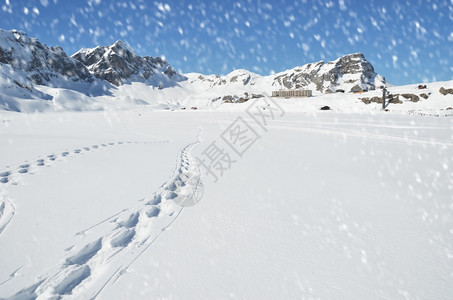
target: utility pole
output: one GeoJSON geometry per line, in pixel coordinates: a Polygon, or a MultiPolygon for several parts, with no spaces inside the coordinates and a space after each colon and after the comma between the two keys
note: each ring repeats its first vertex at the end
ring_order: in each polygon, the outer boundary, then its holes
{"type": "Polygon", "coordinates": [[[387,91],[385,87],[384,87],[383,91],[382,102],[382,110],[385,110],[385,106],[386,108],[385,104],[386,96],[387,91]]]}

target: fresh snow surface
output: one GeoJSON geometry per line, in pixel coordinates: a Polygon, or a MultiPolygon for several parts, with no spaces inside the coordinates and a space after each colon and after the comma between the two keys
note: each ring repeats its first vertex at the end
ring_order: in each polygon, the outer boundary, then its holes
{"type": "MultiPolygon", "coordinates": [[[[378,104],[355,103],[351,95],[334,94],[312,99],[276,99],[285,113],[278,112],[263,127],[247,113],[251,106],[270,110],[264,101],[222,105],[212,110],[180,110],[184,103],[178,103],[175,95],[166,94],[169,110],[157,109],[165,100],[164,95],[148,106],[133,106],[128,110],[28,114],[0,111],[0,297],[15,299],[231,299],[450,299],[453,294],[453,120],[443,108],[452,104],[450,98],[433,97],[434,106],[408,102],[404,112],[381,111],[378,104]],[[228,137],[239,116],[259,138],[239,156],[221,138],[228,137]],[[216,181],[200,163],[214,143],[235,162],[216,181]],[[319,111],[320,105],[330,105],[334,111],[319,111]],[[407,114],[411,104],[419,113],[407,114]],[[443,112],[443,117],[430,116],[443,112]]],[[[119,89],[114,92],[130,101],[143,100],[139,91],[134,95],[119,89]]],[[[59,103],[66,106],[65,99],[75,96],[84,106],[86,100],[64,91],[59,103]]],[[[188,105],[201,101],[195,92],[188,105]]],[[[413,86],[401,87],[413,91],[413,86]]]]}

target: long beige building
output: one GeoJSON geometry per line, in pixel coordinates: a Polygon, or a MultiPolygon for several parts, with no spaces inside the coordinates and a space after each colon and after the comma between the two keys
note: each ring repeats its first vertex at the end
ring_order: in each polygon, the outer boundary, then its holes
{"type": "Polygon", "coordinates": [[[312,91],[310,90],[296,89],[292,89],[290,90],[284,90],[272,91],[272,97],[308,97],[312,96],[312,91]]]}

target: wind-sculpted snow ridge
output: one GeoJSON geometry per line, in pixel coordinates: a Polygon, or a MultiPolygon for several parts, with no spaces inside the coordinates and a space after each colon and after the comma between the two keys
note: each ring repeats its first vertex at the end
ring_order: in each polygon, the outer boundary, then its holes
{"type": "Polygon", "coordinates": [[[53,298],[94,299],[108,286],[114,284],[128,269],[159,237],[165,230],[169,228],[181,213],[184,207],[193,205],[198,202],[203,186],[200,179],[201,174],[196,160],[190,152],[201,140],[198,139],[184,148],[178,157],[175,171],[171,178],[154,193],[151,199],[142,199],[136,207],[127,208],[92,226],[74,234],[76,238],[82,241],[68,248],[66,258],[37,279],[37,282],[13,295],[8,299],[46,299],[53,298]]]}

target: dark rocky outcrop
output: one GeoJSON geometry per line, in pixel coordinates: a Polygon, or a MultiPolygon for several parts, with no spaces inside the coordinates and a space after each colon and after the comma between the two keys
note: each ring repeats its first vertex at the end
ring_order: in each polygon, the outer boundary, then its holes
{"type": "Polygon", "coordinates": [[[399,94],[391,94],[387,96],[386,99],[387,101],[388,99],[389,103],[396,104],[402,104],[403,102],[403,101],[399,99],[399,94]]]}
{"type": "MultiPolygon", "coordinates": [[[[363,101],[362,102],[366,104],[375,103],[382,104],[382,97],[376,96],[372,96],[374,97],[366,97],[358,98],[363,101]]],[[[397,104],[401,104],[404,102],[399,99],[399,94],[390,94],[386,96],[386,103],[397,104]]]]}
{"type": "Polygon", "coordinates": [[[248,101],[252,99],[261,98],[265,96],[261,94],[250,94],[247,92],[244,93],[244,94],[240,96],[236,95],[226,95],[222,97],[218,97],[210,101],[215,102],[221,99],[223,103],[243,103],[248,101]]]}
{"type": "Polygon", "coordinates": [[[453,88],[447,88],[447,89],[443,87],[442,86],[439,90],[440,93],[445,96],[445,95],[449,94],[453,94],[453,88]]]}
{"type": "MultiPolygon", "coordinates": [[[[250,81],[251,80],[251,76],[249,75],[245,76],[247,77],[241,79],[243,84],[243,85],[247,85],[250,81]]],[[[239,77],[241,76],[238,75],[233,76],[230,80],[230,82],[238,82],[239,77]]],[[[226,83],[225,81],[224,83],[226,83]]]]}
{"type": "Polygon", "coordinates": [[[429,98],[429,94],[423,93],[421,93],[420,96],[421,97],[425,99],[428,99],[429,98]]]}
{"type": "Polygon", "coordinates": [[[418,102],[420,100],[419,96],[418,96],[414,94],[408,93],[404,93],[406,94],[402,94],[400,95],[406,99],[410,100],[412,102],[418,102]]]}
{"type": "Polygon", "coordinates": [[[365,104],[376,103],[382,103],[382,97],[379,97],[375,96],[373,97],[368,97],[358,98],[364,102],[365,104]]]}

